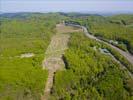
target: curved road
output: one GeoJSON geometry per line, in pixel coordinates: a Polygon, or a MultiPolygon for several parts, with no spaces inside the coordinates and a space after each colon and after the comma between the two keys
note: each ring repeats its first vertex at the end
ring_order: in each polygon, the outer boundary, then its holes
{"type": "MultiPolygon", "coordinates": [[[[133,64],[133,55],[130,54],[130,53],[122,51],[122,50],[104,41],[99,39],[98,38],[94,36],[89,33],[86,27],[78,25],[72,24],[66,24],[74,27],[77,27],[82,28],[84,33],[87,37],[95,40],[103,43],[115,49],[116,50],[122,55],[132,64],[133,64]]],[[[133,80],[133,74],[122,64],[111,54],[111,57],[122,66],[122,69],[126,69],[128,74],[129,74],[129,75],[133,80]]]]}
{"type": "Polygon", "coordinates": [[[120,49],[102,40],[101,40],[94,36],[89,34],[86,28],[87,27],[81,26],[84,31],[85,35],[88,37],[96,40],[104,43],[108,45],[118,51],[119,51],[119,53],[125,57],[132,65],[133,63],[133,55],[131,55],[131,54],[120,49]]]}
{"type": "Polygon", "coordinates": [[[118,51],[121,55],[123,55],[133,66],[133,55],[131,55],[131,54],[120,49],[102,40],[101,40],[94,36],[89,33],[86,27],[78,25],[70,24],[68,24],[68,25],[76,27],[82,28],[86,36],[92,39],[96,39],[94,40],[104,43],[118,51]]]}

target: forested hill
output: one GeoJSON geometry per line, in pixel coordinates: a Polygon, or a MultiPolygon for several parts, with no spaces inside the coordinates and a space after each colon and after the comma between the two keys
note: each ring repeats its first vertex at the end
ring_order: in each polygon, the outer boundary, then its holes
{"type": "Polygon", "coordinates": [[[87,27],[89,32],[98,37],[116,46],[125,51],[128,51],[133,54],[133,15],[131,14],[123,14],[119,15],[107,16],[108,17],[102,16],[91,15],[87,17],[85,17],[71,18],[71,21],[74,21],[80,23],[80,24],[85,26],[87,27]]]}
{"type": "MultiPolygon", "coordinates": [[[[94,14],[68,13],[4,13],[0,15],[0,100],[40,100],[47,82],[49,83],[48,79],[52,76],[48,77],[48,70],[42,68],[42,63],[45,59],[49,57],[46,53],[47,48],[50,47],[51,57],[56,56],[59,52],[55,52],[54,47],[61,47],[66,44],[62,42],[66,40],[65,36],[69,36],[67,48],[63,52],[59,50],[61,53],[59,61],[61,60],[63,64],[63,70],[58,70],[52,74],[53,76],[53,84],[50,92],[50,100],[115,100],[133,100],[133,82],[132,78],[127,74],[128,70],[132,72],[133,67],[120,53],[116,51],[112,48],[106,45],[86,37],[83,33],[83,30],[76,27],[66,26],[62,23],[65,21],[73,21],[86,27],[91,34],[97,37],[118,47],[126,52],[133,53],[133,15],[121,15],[105,16],[94,14]],[[122,66],[126,66],[129,70],[123,69],[122,70],[122,66]],[[59,39],[61,34],[62,39],[59,39]],[[114,60],[116,57],[118,61],[114,60]],[[50,43],[53,46],[49,46],[50,43]]],[[[51,69],[56,66],[54,59],[51,59],[53,66],[47,63],[51,69]]]]}
{"type": "Polygon", "coordinates": [[[52,16],[50,17],[56,17],[54,18],[61,17],[59,18],[64,17],[66,17],[64,15],[60,15],[60,13],[43,13],[35,12],[37,13],[27,12],[21,12],[17,13],[4,13],[0,14],[0,19],[25,19],[37,17],[37,18],[42,17],[42,18],[50,16],[48,17],[52,16]]]}

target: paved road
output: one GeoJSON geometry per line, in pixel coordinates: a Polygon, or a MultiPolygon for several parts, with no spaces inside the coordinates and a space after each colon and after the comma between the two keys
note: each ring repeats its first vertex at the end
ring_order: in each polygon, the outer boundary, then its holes
{"type": "Polygon", "coordinates": [[[87,30],[83,25],[82,28],[83,29],[86,36],[90,38],[94,39],[98,41],[103,42],[116,50],[120,52],[119,53],[125,57],[132,65],[133,63],[133,55],[131,55],[131,54],[120,49],[119,48],[112,45],[106,42],[101,40],[94,36],[89,34],[87,30]]]}
{"type": "Polygon", "coordinates": [[[133,55],[132,55],[129,53],[122,50],[117,47],[113,46],[113,45],[106,42],[102,40],[101,40],[94,36],[90,34],[89,33],[86,27],[78,25],[70,24],[68,25],[82,28],[86,36],[92,39],[96,39],[94,40],[104,43],[118,51],[121,55],[123,55],[132,65],[133,63],[133,55]]]}
{"type": "Polygon", "coordinates": [[[112,58],[113,60],[120,64],[122,70],[126,70],[128,75],[133,79],[133,74],[129,71],[128,70],[121,62],[114,57],[115,56],[110,53],[108,53],[112,58]]]}
{"type": "MultiPolygon", "coordinates": [[[[68,25],[76,27],[82,28],[84,33],[87,37],[95,40],[103,43],[115,49],[116,50],[122,55],[132,64],[133,64],[133,55],[131,55],[131,54],[120,49],[114,46],[113,45],[106,42],[102,40],[101,40],[94,36],[89,33],[86,27],[78,25],[70,24],[68,24],[68,25]]],[[[122,66],[122,70],[123,68],[125,70],[126,68],[128,75],[129,73],[129,75],[133,80],[133,75],[124,65],[119,62],[121,61],[119,61],[111,54],[110,54],[112,58],[122,66]]]]}

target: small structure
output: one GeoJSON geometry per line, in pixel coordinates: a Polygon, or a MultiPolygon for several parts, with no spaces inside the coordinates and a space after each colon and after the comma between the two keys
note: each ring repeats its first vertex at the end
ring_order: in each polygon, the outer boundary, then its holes
{"type": "Polygon", "coordinates": [[[35,56],[35,54],[31,53],[24,53],[26,54],[21,54],[20,58],[29,58],[35,56]]]}

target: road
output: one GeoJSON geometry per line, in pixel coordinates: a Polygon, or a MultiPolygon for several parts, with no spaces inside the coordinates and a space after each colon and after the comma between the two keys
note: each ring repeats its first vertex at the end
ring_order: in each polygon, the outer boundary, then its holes
{"type": "MultiPolygon", "coordinates": [[[[71,24],[67,24],[74,27],[78,27],[83,29],[84,34],[89,38],[93,39],[99,42],[101,42],[111,47],[116,50],[122,55],[132,64],[133,64],[133,55],[132,55],[129,53],[122,50],[117,47],[113,46],[113,45],[106,42],[102,40],[101,40],[98,38],[94,36],[89,33],[86,27],[78,25],[71,24]]],[[[121,68],[125,70],[126,69],[129,76],[133,79],[133,74],[122,64],[121,63],[121,62],[116,59],[112,54],[110,54],[113,59],[123,67],[121,68]]]]}
{"type": "Polygon", "coordinates": [[[118,51],[119,51],[119,53],[125,57],[132,65],[133,63],[133,55],[131,55],[131,54],[120,49],[119,48],[112,45],[102,40],[101,40],[94,36],[89,34],[86,28],[87,27],[82,26],[82,30],[83,29],[86,36],[88,37],[96,40],[104,43],[108,45],[118,51]]]}
{"type": "MultiPolygon", "coordinates": [[[[48,100],[50,96],[51,89],[53,85],[53,81],[55,72],[58,70],[62,70],[62,69],[64,65],[64,63],[62,59],[62,54],[64,54],[64,52],[67,48],[67,44],[69,40],[69,37],[71,37],[67,34],[56,34],[52,39],[50,45],[49,45],[45,54],[46,57],[43,62],[43,68],[48,70],[48,77],[44,91],[44,96],[43,94],[41,100],[48,100]]],[[[118,51],[122,55],[132,64],[133,64],[133,57],[132,55],[128,53],[123,51],[120,49],[104,41],[99,39],[96,37],[90,34],[89,33],[86,27],[78,25],[70,24],[69,25],[69,26],[78,27],[78,28],[82,28],[82,29],[84,33],[87,37],[103,43],[104,43],[118,51]]],[[[110,54],[112,58],[122,66],[121,68],[125,70],[126,69],[128,74],[130,75],[133,80],[133,76],[131,72],[127,70],[127,68],[123,65],[111,54],[110,54]]],[[[73,32],[72,30],[69,32],[73,32]]],[[[60,31],[60,28],[59,29],[60,31]]]]}
{"type": "Polygon", "coordinates": [[[116,50],[122,55],[133,65],[133,55],[132,55],[129,53],[122,50],[115,46],[113,46],[113,45],[106,42],[102,40],[101,40],[94,36],[89,33],[86,27],[78,25],[70,24],[68,25],[72,26],[82,28],[86,36],[90,38],[103,43],[115,49],[116,50]]]}

